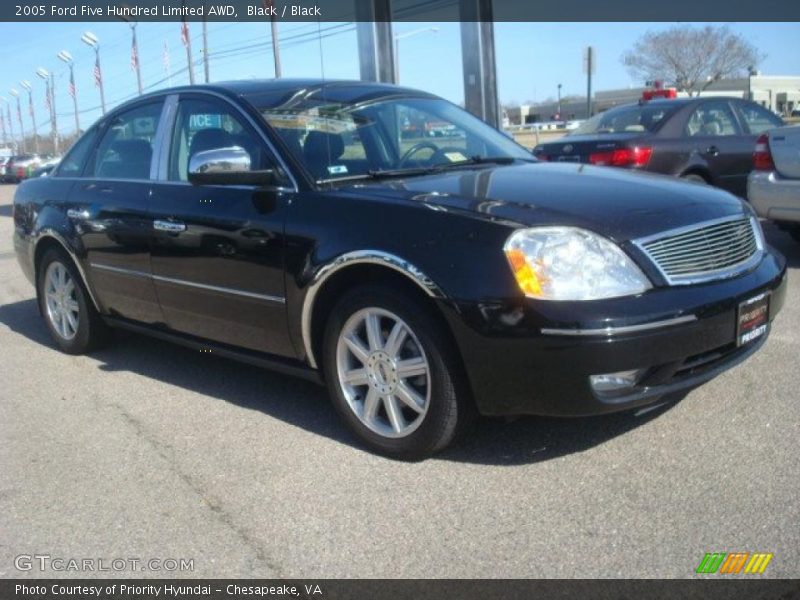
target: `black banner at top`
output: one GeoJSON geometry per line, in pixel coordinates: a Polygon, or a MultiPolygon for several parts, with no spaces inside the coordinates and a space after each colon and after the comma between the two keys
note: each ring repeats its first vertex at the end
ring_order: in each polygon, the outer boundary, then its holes
{"type": "Polygon", "coordinates": [[[462,21],[489,20],[503,22],[657,22],[692,21],[759,22],[800,21],[800,0],[760,0],[756,2],[734,2],[730,0],[672,0],[668,2],[623,0],[572,0],[565,2],[558,0],[122,0],[4,0],[0,5],[0,20],[7,22],[80,22],[129,20],[134,21],[263,21],[269,19],[292,22],[371,21],[374,14],[384,15],[388,3],[392,21],[462,21]]]}

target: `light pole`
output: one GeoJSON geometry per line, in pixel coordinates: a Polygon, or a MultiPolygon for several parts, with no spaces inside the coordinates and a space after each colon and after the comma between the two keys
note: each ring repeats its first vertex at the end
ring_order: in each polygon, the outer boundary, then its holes
{"type": "Polygon", "coordinates": [[[395,83],[399,83],[400,78],[399,75],[399,41],[402,39],[414,36],[419,34],[428,32],[435,33],[439,31],[439,27],[432,27],[428,28],[422,28],[403,33],[397,34],[394,35],[394,65],[395,83]]]}
{"type": "Polygon", "coordinates": [[[62,51],[58,53],[57,57],[68,65],[70,76],[69,88],[68,93],[72,96],[76,131],[76,135],[80,135],[80,128],[78,107],[77,100],[77,91],[75,86],[74,73],[74,65],[72,57],[70,53],[66,51],[62,51]]]}
{"type": "Polygon", "coordinates": [[[18,120],[20,128],[20,136],[22,153],[26,153],[26,145],[25,140],[24,127],[21,114],[21,107],[19,97],[19,92],[15,89],[9,90],[10,95],[16,99],[18,120]]]}
{"type": "Polygon", "coordinates": [[[561,120],[561,114],[562,110],[561,101],[561,94],[562,84],[560,83],[558,84],[557,85],[557,116],[558,120],[561,120]]]}
{"type": "Polygon", "coordinates": [[[95,55],[94,77],[96,86],[99,88],[100,93],[102,114],[104,115],[106,111],[103,80],[100,63],[99,50],[99,40],[92,32],[86,31],[81,37],[81,41],[93,48],[95,55]]]}
{"type": "Polygon", "coordinates": [[[46,87],[46,91],[50,113],[51,126],[53,141],[54,152],[57,156],[59,152],[59,137],[57,125],[55,99],[53,78],[51,73],[40,66],[36,72],[37,76],[44,80],[46,87]]]}
{"type": "Polygon", "coordinates": [[[38,138],[34,104],[32,96],[32,87],[29,81],[24,80],[19,83],[28,93],[29,101],[29,111],[32,122],[34,145],[34,150],[38,155],[39,151],[39,142],[38,138]]]}
{"type": "Polygon", "coordinates": [[[202,25],[203,59],[204,63],[204,79],[205,83],[210,83],[210,71],[208,51],[208,40],[207,21],[205,17],[203,18],[202,25]]]}
{"type": "Polygon", "coordinates": [[[0,97],[0,98],[6,105],[6,118],[8,125],[9,131],[9,135],[12,148],[14,145],[14,139],[13,122],[11,116],[10,105],[10,101],[4,97],[0,97]]]}

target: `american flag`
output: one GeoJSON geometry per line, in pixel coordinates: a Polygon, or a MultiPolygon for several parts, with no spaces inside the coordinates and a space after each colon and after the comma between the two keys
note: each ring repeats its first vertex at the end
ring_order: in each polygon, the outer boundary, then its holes
{"type": "Polygon", "coordinates": [[[94,78],[96,87],[102,87],[102,75],[99,61],[99,57],[97,57],[93,71],[94,78]]]}
{"type": "Polygon", "coordinates": [[[69,82],[68,91],[69,95],[74,98],[76,97],[76,88],[74,80],[74,73],[71,68],[70,73],[70,78],[69,82]]]}
{"type": "Polygon", "coordinates": [[[135,29],[132,37],[131,56],[130,60],[131,70],[135,71],[138,67],[138,52],[135,33],[135,29]]]}
{"type": "Polygon", "coordinates": [[[184,20],[181,25],[181,39],[184,46],[188,48],[189,45],[190,35],[188,24],[188,22],[184,20]]]}

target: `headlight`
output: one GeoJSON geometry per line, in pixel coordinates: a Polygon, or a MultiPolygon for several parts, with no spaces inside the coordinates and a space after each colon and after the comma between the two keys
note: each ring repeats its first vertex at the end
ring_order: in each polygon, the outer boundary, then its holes
{"type": "Polygon", "coordinates": [[[589,231],[573,227],[558,226],[523,229],[513,233],[504,246],[504,250],[521,290],[529,297],[545,300],[591,300],[638,294],[652,287],[647,278],[626,254],[614,243],[589,231]]]}

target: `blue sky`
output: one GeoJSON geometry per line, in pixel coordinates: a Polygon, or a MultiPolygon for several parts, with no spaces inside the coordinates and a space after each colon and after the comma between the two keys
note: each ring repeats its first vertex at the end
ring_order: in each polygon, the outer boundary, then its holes
{"type": "MultiPolygon", "coordinates": [[[[585,45],[594,45],[598,59],[594,90],[624,87],[641,84],[631,79],[618,58],[644,32],[669,27],[669,23],[496,23],[495,29],[499,95],[501,102],[539,100],[555,96],[557,83],[563,84],[562,94],[585,94],[585,77],[582,72],[582,52],[585,45]]],[[[45,133],[44,83],[35,76],[36,67],[44,67],[56,74],[56,97],[60,130],[74,130],[71,99],[67,94],[68,70],[55,56],[62,49],[74,54],[81,126],[86,127],[99,116],[99,93],[92,80],[93,51],[79,41],[82,33],[89,29],[99,37],[108,108],[136,94],[136,79],[130,67],[130,32],[126,23],[0,23],[0,56],[5,57],[0,75],[0,95],[10,98],[8,91],[12,86],[21,91],[19,80],[28,79],[34,86],[34,100],[41,133],[45,133]]],[[[459,23],[406,23],[395,23],[395,34],[436,27],[436,32],[428,31],[400,40],[400,83],[434,92],[458,103],[464,98],[461,70],[460,29],[459,23]]],[[[323,76],[330,78],[358,78],[357,44],[354,24],[280,23],[284,77],[323,76]],[[318,40],[318,27],[324,38],[318,40]]],[[[208,23],[212,80],[273,76],[273,62],[268,43],[269,23],[208,23]]],[[[799,23],[741,23],[729,25],[768,56],[759,67],[764,74],[800,75],[800,54],[796,48],[800,33],[799,23]]],[[[144,23],[139,26],[138,36],[144,86],[166,87],[163,59],[164,41],[168,43],[172,72],[186,67],[186,55],[180,39],[180,23],[144,23]]],[[[200,59],[201,23],[190,24],[195,59],[200,59]]],[[[188,81],[186,72],[172,76],[174,86],[188,81]]],[[[31,127],[27,109],[22,107],[26,131],[31,127]]],[[[195,67],[196,81],[202,81],[202,67],[195,67]]]]}

